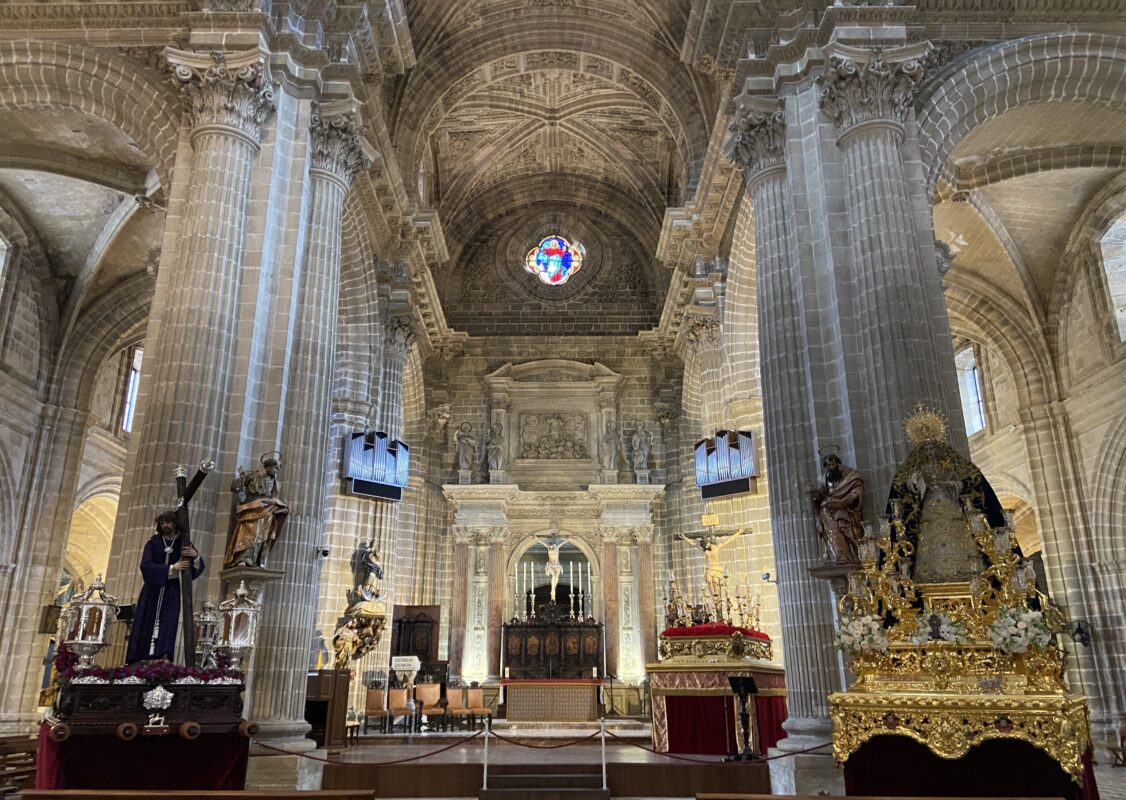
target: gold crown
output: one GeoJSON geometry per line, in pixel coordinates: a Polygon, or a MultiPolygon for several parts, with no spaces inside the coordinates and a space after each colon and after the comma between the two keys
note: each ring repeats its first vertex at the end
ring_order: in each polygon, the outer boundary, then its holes
{"type": "Polygon", "coordinates": [[[941,413],[918,402],[915,407],[913,413],[908,416],[904,424],[905,436],[911,444],[916,446],[929,441],[945,442],[947,426],[945,417],[941,413]]]}

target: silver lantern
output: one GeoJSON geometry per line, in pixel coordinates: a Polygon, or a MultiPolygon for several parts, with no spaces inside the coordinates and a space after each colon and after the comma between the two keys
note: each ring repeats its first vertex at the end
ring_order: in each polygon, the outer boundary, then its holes
{"type": "Polygon", "coordinates": [[[218,640],[221,619],[217,611],[213,600],[209,598],[203,604],[202,608],[195,616],[195,640],[197,647],[197,665],[202,668],[215,667],[215,653],[218,640]]]}
{"type": "Polygon", "coordinates": [[[234,596],[220,604],[221,630],[217,646],[218,652],[225,656],[231,669],[242,671],[242,660],[253,648],[256,641],[257,627],[260,610],[259,604],[249,599],[246,583],[241,581],[234,596]]]}
{"type": "Polygon", "coordinates": [[[118,608],[117,599],[105,593],[105,585],[101,575],[97,575],[94,581],[86,591],[74,596],[60,615],[60,625],[61,641],[65,643],[68,649],[79,656],[78,670],[93,668],[93,657],[108,644],[110,630],[116,619],[118,608]]]}

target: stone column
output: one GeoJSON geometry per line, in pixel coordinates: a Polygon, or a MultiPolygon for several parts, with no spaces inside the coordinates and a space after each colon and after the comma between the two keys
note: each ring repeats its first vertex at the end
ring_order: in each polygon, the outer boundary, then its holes
{"type": "Polygon", "coordinates": [[[722,365],[723,359],[720,334],[720,319],[717,313],[709,314],[691,314],[686,321],[685,332],[686,341],[691,348],[698,365],[700,377],[700,391],[703,404],[701,411],[702,428],[698,433],[700,438],[713,436],[723,424],[723,394],[722,365]]]}
{"type": "Polygon", "coordinates": [[[651,663],[657,660],[657,642],[658,624],[655,576],[653,566],[653,543],[654,525],[639,525],[634,528],[638,556],[637,597],[639,616],[641,655],[644,663],[651,663]]]}
{"type": "MultiPolygon", "coordinates": [[[[377,430],[385,432],[392,441],[403,436],[403,382],[405,366],[414,338],[411,318],[404,314],[388,316],[384,323],[383,350],[377,430]]],[[[398,589],[407,585],[399,571],[405,565],[409,569],[410,559],[398,548],[404,542],[398,527],[400,503],[376,500],[373,507],[371,536],[375,540],[386,570],[383,599],[389,614],[393,614],[394,605],[399,594],[398,589]]],[[[368,654],[356,662],[355,677],[351,691],[352,705],[358,706],[363,700],[367,682],[374,680],[387,681],[390,658],[390,632],[393,620],[389,618],[386,633],[378,645],[368,654]]]]}
{"type": "Polygon", "coordinates": [[[268,657],[257,660],[251,717],[260,723],[263,737],[302,738],[309,727],[304,718],[305,686],[317,611],[311,599],[317,596],[320,564],[315,554],[323,536],[328,490],[326,471],[336,340],[341,254],[341,223],[345,195],[355,174],[365,165],[354,114],[331,115],[315,109],[310,126],[309,200],[304,257],[298,273],[293,333],[286,379],[285,411],[281,436],[281,449],[285,473],[281,479],[291,511],[285,530],[272,555],[270,567],[284,570],[283,578],[266,589],[258,647],[268,657]]]}
{"type": "MultiPolygon", "coordinates": [[[[232,475],[237,464],[224,461],[223,444],[227,441],[230,394],[233,380],[251,170],[258,151],[262,126],[274,107],[271,92],[263,80],[263,58],[258,50],[233,54],[169,51],[169,59],[184,96],[194,152],[177,259],[161,267],[169,272],[165,302],[151,319],[144,367],[147,399],[130,444],[130,470],[127,466],[111,559],[113,593],[124,598],[135,597],[141,578],[136,566],[144,544],[152,532],[153,508],[174,497],[173,470],[177,464],[194,464],[204,457],[215,457],[218,475],[232,475]]],[[[217,552],[212,543],[216,503],[222,491],[201,491],[192,503],[193,537],[202,552],[217,552]]]]}
{"type": "Polygon", "coordinates": [[[454,538],[453,588],[450,597],[449,627],[448,671],[451,680],[461,678],[465,646],[469,585],[469,574],[472,567],[470,547],[473,538],[471,530],[463,526],[454,526],[452,533],[454,538]]]}
{"type": "Polygon", "coordinates": [[[607,674],[619,676],[619,634],[620,630],[618,550],[619,528],[611,525],[601,525],[600,530],[602,541],[601,563],[603,602],[603,622],[605,634],[605,661],[607,674]]]}
{"type": "Polygon", "coordinates": [[[953,355],[948,328],[940,330],[930,310],[943,296],[933,257],[924,261],[909,191],[910,183],[901,150],[911,119],[916,88],[923,75],[919,46],[882,51],[849,51],[849,56],[832,55],[821,79],[821,109],[835,123],[843,170],[851,262],[845,283],[847,295],[838,300],[847,334],[843,345],[857,466],[870,488],[881,493],[907,451],[903,423],[919,401],[947,414],[955,446],[966,452],[963,424],[951,370],[953,355]]]}
{"type": "MultiPolygon", "coordinates": [[[[784,726],[788,734],[777,749],[784,751],[800,750],[830,742],[831,729],[826,698],[838,685],[831,602],[827,584],[809,576],[808,568],[820,562],[820,548],[804,487],[815,480],[814,429],[811,408],[809,365],[800,297],[795,288],[801,283],[792,224],[794,215],[783,160],[784,120],[781,112],[749,112],[740,122],[733,155],[745,170],[754,205],[756,271],[766,459],[769,477],[768,488],[777,571],[782,638],[784,642],[789,717],[784,726]]],[[[838,789],[839,779],[827,753],[771,761],[773,790],[780,793],[817,793],[812,789],[838,789]]]]}
{"type": "Polygon", "coordinates": [[[487,670],[490,678],[501,678],[500,664],[501,660],[501,627],[504,621],[503,613],[506,596],[506,552],[507,530],[505,526],[492,526],[488,532],[489,550],[488,574],[489,580],[487,641],[487,670]]]}

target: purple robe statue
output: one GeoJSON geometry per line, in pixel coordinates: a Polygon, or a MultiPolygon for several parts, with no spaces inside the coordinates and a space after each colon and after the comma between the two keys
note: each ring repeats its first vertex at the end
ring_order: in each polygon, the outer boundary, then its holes
{"type": "MultiPolygon", "coordinates": [[[[143,586],[136,604],[127,652],[126,663],[155,659],[173,660],[181,608],[180,572],[171,572],[170,567],[180,559],[183,536],[177,535],[170,546],[160,534],[154,534],[145,545],[140,564],[143,580],[143,586]]],[[[202,574],[205,566],[202,556],[196,556],[191,569],[193,581],[202,574]]]]}

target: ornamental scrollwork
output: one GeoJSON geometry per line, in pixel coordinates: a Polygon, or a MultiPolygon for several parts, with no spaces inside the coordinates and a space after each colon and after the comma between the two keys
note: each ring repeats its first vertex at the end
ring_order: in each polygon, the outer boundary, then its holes
{"type": "Polygon", "coordinates": [[[327,172],[349,185],[357,173],[367,167],[370,161],[364,152],[355,114],[350,112],[332,115],[322,114],[319,106],[315,105],[310,125],[311,143],[311,169],[327,172]]]}
{"type": "Polygon", "coordinates": [[[825,73],[817,79],[821,87],[820,106],[827,116],[833,121],[842,134],[861,123],[888,119],[901,125],[908,119],[918,86],[924,74],[923,64],[915,58],[891,63],[886,62],[883,51],[876,49],[868,62],[860,62],[837,56],[831,57],[825,73]]]}
{"type": "Polygon", "coordinates": [[[168,49],[168,58],[173,70],[173,78],[180,88],[192,127],[211,126],[228,127],[248,137],[255,143],[259,143],[262,125],[275,109],[272,86],[264,79],[262,55],[257,51],[230,54],[214,51],[209,54],[209,64],[198,53],[168,49]]]}
{"type": "Polygon", "coordinates": [[[782,109],[769,112],[750,110],[739,117],[729,128],[733,135],[729,143],[729,158],[743,167],[748,177],[784,163],[785,122],[782,109]]]}

